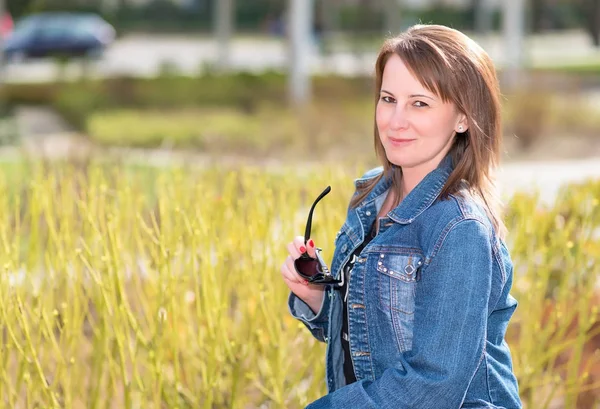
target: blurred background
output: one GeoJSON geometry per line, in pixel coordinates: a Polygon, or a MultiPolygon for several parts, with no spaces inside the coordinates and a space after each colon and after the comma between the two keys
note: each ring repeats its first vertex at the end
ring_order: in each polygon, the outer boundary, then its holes
{"type": "MultiPolygon", "coordinates": [[[[600,1],[592,0],[368,0],[243,0],[0,0],[2,52],[1,72],[2,158],[18,154],[53,156],[126,154],[130,158],[138,157],[162,160],[192,156],[199,160],[278,162],[292,160],[311,161],[330,160],[376,162],[372,154],[373,70],[374,59],[382,40],[418,22],[444,24],[467,32],[488,51],[498,66],[505,98],[505,162],[600,157],[600,1]]],[[[575,173],[588,172],[589,165],[575,173]]]]}
{"type": "Polygon", "coordinates": [[[595,408],[600,402],[600,139],[600,0],[0,0],[0,267],[0,406],[10,408],[56,407],[173,408],[301,408],[324,393],[324,344],[316,342],[286,311],[287,288],[278,275],[288,239],[302,232],[310,204],[326,184],[333,190],[315,216],[313,235],[331,257],[335,234],[342,225],[355,178],[377,162],[373,147],[374,88],[373,67],[381,42],[416,23],[444,24],[464,31],[486,49],[495,62],[501,82],[504,125],[503,161],[499,174],[515,271],[514,294],[520,304],[507,334],[525,407],[538,409],[595,408]]]}

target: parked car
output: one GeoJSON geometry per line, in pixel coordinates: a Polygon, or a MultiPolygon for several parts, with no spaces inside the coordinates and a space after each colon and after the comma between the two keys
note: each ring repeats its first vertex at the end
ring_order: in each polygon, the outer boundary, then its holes
{"type": "Polygon", "coordinates": [[[39,58],[57,56],[74,57],[93,56],[101,56],[107,47],[114,42],[116,35],[115,29],[107,22],[98,15],[89,13],[47,12],[28,16],[21,20],[17,21],[12,32],[6,39],[3,46],[5,57],[9,60],[31,58],[39,58]]]}

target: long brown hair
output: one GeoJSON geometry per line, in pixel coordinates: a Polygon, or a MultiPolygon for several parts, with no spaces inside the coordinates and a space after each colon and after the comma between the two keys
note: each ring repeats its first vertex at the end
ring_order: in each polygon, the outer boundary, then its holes
{"type": "MultiPolygon", "coordinates": [[[[415,25],[396,37],[386,40],[380,50],[375,66],[376,76],[375,99],[376,105],[379,98],[384,68],[389,57],[394,54],[399,56],[415,78],[427,89],[435,94],[445,102],[453,102],[460,112],[466,115],[469,126],[467,131],[457,134],[449,153],[452,158],[454,169],[443,188],[440,197],[444,198],[459,191],[464,180],[470,189],[482,202],[498,234],[503,237],[505,233],[505,227],[501,219],[500,202],[496,194],[494,182],[494,172],[498,165],[502,140],[500,90],[494,64],[486,52],[471,39],[459,31],[441,25],[415,25]]],[[[384,173],[360,187],[359,193],[351,202],[351,207],[356,207],[370,192],[381,178],[391,176],[393,192],[396,198],[401,198],[402,169],[388,162],[375,121],[374,130],[374,141],[376,154],[383,164],[384,173]]]]}

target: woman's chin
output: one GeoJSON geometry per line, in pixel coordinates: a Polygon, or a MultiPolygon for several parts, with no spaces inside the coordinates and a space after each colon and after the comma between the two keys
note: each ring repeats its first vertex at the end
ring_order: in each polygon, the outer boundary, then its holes
{"type": "Polygon", "coordinates": [[[387,158],[390,163],[399,167],[411,167],[411,165],[414,165],[414,160],[411,160],[407,158],[402,155],[394,154],[396,155],[387,155],[387,158]]]}

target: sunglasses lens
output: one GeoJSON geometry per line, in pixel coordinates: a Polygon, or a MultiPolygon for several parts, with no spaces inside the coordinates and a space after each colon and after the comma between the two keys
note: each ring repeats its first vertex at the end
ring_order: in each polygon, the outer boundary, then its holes
{"type": "Polygon", "coordinates": [[[306,277],[312,277],[317,274],[321,272],[319,263],[317,259],[301,257],[295,260],[295,267],[298,273],[306,277]]]}

